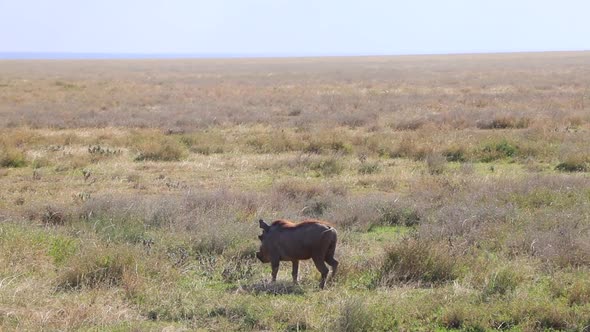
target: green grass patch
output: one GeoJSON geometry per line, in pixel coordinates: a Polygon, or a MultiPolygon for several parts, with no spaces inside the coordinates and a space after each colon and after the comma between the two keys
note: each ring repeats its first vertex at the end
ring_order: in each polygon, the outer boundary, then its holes
{"type": "Polygon", "coordinates": [[[513,158],[517,156],[519,150],[516,145],[506,140],[500,140],[500,141],[488,143],[483,146],[477,153],[477,157],[479,161],[487,163],[493,161],[502,159],[513,158]]]}
{"type": "Polygon", "coordinates": [[[7,168],[17,168],[26,166],[27,162],[25,154],[23,151],[13,148],[5,147],[0,148],[0,167],[7,168]]]}

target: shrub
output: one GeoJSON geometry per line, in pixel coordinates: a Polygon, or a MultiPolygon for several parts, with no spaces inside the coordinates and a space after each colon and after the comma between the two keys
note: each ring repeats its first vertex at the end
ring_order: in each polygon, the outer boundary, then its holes
{"type": "Polygon", "coordinates": [[[368,331],[371,327],[373,318],[371,313],[362,299],[358,298],[348,298],[340,306],[340,310],[338,318],[335,322],[334,326],[329,330],[342,332],[355,331],[368,331]]]}
{"type": "Polygon", "coordinates": [[[69,207],[54,205],[50,205],[42,206],[34,204],[34,205],[28,207],[26,213],[29,220],[39,221],[46,225],[53,225],[51,226],[63,225],[72,220],[72,211],[69,207]]]}
{"type": "Polygon", "coordinates": [[[491,120],[485,121],[479,121],[476,126],[480,129],[519,129],[528,128],[531,122],[530,118],[523,117],[519,117],[504,116],[500,117],[497,117],[491,120]]]}
{"type": "Polygon", "coordinates": [[[410,158],[416,160],[423,160],[428,154],[432,152],[432,148],[429,146],[425,146],[418,143],[418,140],[408,137],[404,137],[398,144],[396,148],[395,148],[388,153],[391,158],[410,158]]]}
{"type": "Polygon", "coordinates": [[[180,137],[180,140],[191,152],[205,155],[216,154],[222,153],[227,150],[227,143],[225,137],[217,133],[211,132],[198,132],[200,133],[185,134],[180,137]]]}
{"type": "Polygon", "coordinates": [[[562,307],[553,303],[542,301],[544,302],[532,304],[532,307],[528,309],[529,313],[528,314],[534,321],[534,328],[537,330],[564,330],[570,327],[568,322],[572,319],[569,311],[566,310],[562,307]]]}
{"type": "Polygon", "coordinates": [[[319,154],[332,152],[335,153],[342,153],[346,154],[351,152],[352,148],[350,145],[339,140],[321,140],[318,138],[308,143],[302,150],[307,153],[319,154]]]}
{"type": "Polygon", "coordinates": [[[135,160],[136,161],[143,161],[147,160],[156,161],[177,161],[183,159],[186,155],[185,147],[179,142],[171,137],[161,136],[147,137],[135,145],[139,153],[135,160]]]}
{"type": "Polygon", "coordinates": [[[449,147],[442,152],[442,154],[446,159],[449,162],[465,162],[467,159],[465,155],[466,155],[466,151],[461,147],[449,147]]]}
{"type": "Polygon", "coordinates": [[[49,250],[49,256],[51,256],[56,264],[59,264],[63,262],[72,255],[78,250],[78,246],[77,242],[73,239],[68,237],[61,236],[57,236],[52,239],[49,250]]]}
{"type": "Polygon", "coordinates": [[[521,278],[517,271],[510,267],[506,267],[493,272],[488,277],[486,281],[483,293],[483,297],[488,297],[496,294],[503,295],[510,292],[514,290],[519,283],[521,278]]]}
{"type": "Polygon", "coordinates": [[[140,243],[145,240],[146,224],[136,218],[130,218],[120,217],[116,219],[101,217],[89,219],[89,224],[91,223],[94,231],[103,241],[121,243],[140,243]]]}
{"type": "Polygon", "coordinates": [[[399,283],[424,283],[428,285],[437,284],[457,278],[458,263],[453,255],[449,253],[448,247],[442,244],[424,240],[417,238],[405,238],[405,239],[393,245],[386,250],[385,258],[380,270],[380,279],[383,284],[389,286],[393,286],[399,283]]]}
{"type": "Polygon", "coordinates": [[[289,180],[291,181],[285,181],[275,184],[272,189],[273,194],[280,196],[279,200],[280,199],[296,200],[303,199],[309,199],[326,193],[326,188],[308,183],[304,182],[289,180]]]}
{"type": "Polygon", "coordinates": [[[496,160],[507,158],[514,157],[518,154],[518,148],[514,145],[505,140],[500,140],[502,141],[486,144],[481,150],[480,161],[485,162],[490,162],[496,160]]]}
{"type": "Polygon", "coordinates": [[[391,128],[395,130],[404,131],[414,131],[419,129],[425,125],[426,124],[426,120],[422,119],[411,119],[409,120],[403,120],[396,123],[390,125],[391,128]]]}
{"type": "Polygon", "coordinates": [[[570,160],[565,161],[558,164],[554,169],[560,171],[565,172],[588,172],[589,168],[586,162],[583,160],[570,159],[570,160]]]}
{"type": "Polygon", "coordinates": [[[586,272],[582,270],[574,273],[560,273],[555,275],[551,280],[551,292],[554,298],[563,298],[567,299],[567,304],[570,306],[584,306],[590,303],[590,281],[586,277],[586,272]]]}
{"type": "Polygon", "coordinates": [[[349,229],[364,232],[368,230],[374,225],[378,225],[382,223],[381,217],[382,215],[380,208],[386,209],[389,203],[380,195],[369,195],[361,197],[351,197],[341,200],[335,200],[325,217],[332,222],[336,223],[340,229],[349,229]]]}
{"type": "Polygon", "coordinates": [[[121,247],[117,248],[113,247],[107,248],[95,247],[84,250],[78,255],[70,257],[67,261],[66,265],[57,280],[57,286],[61,289],[78,289],[84,287],[88,287],[93,288],[101,286],[117,286],[122,284],[125,273],[129,273],[136,270],[136,263],[135,254],[128,249],[121,247]]]}
{"type": "Polygon", "coordinates": [[[358,172],[360,174],[365,174],[363,175],[378,173],[381,169],[381,167],[379,163],[376,162],[372,163],[364,162],[359,165],[358,172]]]}
{"type": "Polygon", "coordinates": [[[582,276],[575,280],[569,288],[567,292],[567,297],[569,305],[585,305],[590,303],[590,280],[589,280],[582,276]]]}
{"type": "Polygon", "coordinates": [[[444,310],[440,318],[441,325],[448,329],[458,329],[462,328],[466,320],[467,320],[465,308],[462,306],[454,306],[454,307],[444,310]]]}
{"type": "Polygon", "coordinates": [[[443,327],[447,329],[459,329],[464,331],[477,332],[481,331],[482,332],[487,330],[478,317],[483,314],[474,311],[469,303],[458,303],[444,309],[439,321],[443,327]]]}
{"type": "Polygon", "coordinates": [[[437,154],[432,153],[427,155],[425,161],[427,166],[428,172],[432,175],[438,175],[443,173],[445,169],[446,163],[446,158],[438,154],[437,154]]]}
{"type": "Polygon", "coordinates": [[[376,208],[380,214],[378,224],[382,225],[391,226],[405,226],[409,227],[417,225],[420,221],[420,216],[416,210],[410,207],[400,207],[393,205],[383,205],[376,208]]]}
{"type": "Polygon", "coordinates": [[[269,131],[261,132],[254,134],[254,136],[246,139],[246,144],[254,149],[258,153],[277,153],[293,151],[297,151],[302,149],[302,142],[298,139],[288,132],[283,131],[277,132],[270,130],[269,131]]]}
{"type": "Polygon", "coordinates": [[[0,167],[11,168],[15,168],[22,167],[26,166],[26,158],[24,152],[16,149],[12,148],[3,147],[0,151],[0,167]]]}
{"type": "Polygon", "coordinates": [[[316,160],[311,162],[309,166],[311,170],[318,172],[320,176],[328,177],[341,174],[340,173],[344,170],[344,166],[340,160],[336,156],[329,157],[316,160]]]}

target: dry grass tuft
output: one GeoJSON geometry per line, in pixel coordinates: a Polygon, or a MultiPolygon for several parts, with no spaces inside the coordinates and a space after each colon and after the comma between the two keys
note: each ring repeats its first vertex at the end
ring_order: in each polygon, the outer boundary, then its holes
{"type": "Polygon", "coordinates": [[[459,263],[456,258],[449,254],[449,248],[443,244],[430,242],[424,240],[412,238],[406,238],[400,242],[392,245],[386,251],[384,262],[380,269],[380,282],[386,286],[396,286],[401,284],[412,283],[427,285],[435,285],[456,279],[458,276],[459,263]]]}

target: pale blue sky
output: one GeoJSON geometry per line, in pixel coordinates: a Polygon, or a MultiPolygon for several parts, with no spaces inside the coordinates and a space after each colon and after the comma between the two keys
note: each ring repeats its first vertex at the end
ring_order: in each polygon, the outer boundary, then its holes
{"type": "Polygon", "coordinates": [[[590,0],[426,0],[408,1],[284,0],[168,0],[107,0],[95,1],[73,0],[0,0],[0,52],[160,53],[267,55],[407,54],[524,51],[590,50],[590,0]]]}

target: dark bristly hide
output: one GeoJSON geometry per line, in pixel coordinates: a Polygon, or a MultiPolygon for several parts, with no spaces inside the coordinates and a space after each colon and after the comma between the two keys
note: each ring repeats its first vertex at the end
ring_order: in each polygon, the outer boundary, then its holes
{"type": "Polygon", "coordinates": [[[285,220],[276,220],[270,225],[266,224],[262,219],[258,221],[264,232],[259,237],[261,244],[260,250],[255,255],[261,262],[266,263],[270,262],[272,267],[272,282],[276,281],[280,261],[291,261],[293,265],[292,274],[294,283],[297,283],[299,260],[312,259],[316,267],[321,274],[320,288],[324,288],[327,277],[329,271],[325,264],[326,263],[332,267],[332,278],[335,274],[338,266],[338,261],[334,259],[334,255],[337,241],[337,231],[328,223],[323,221],[310,219],[297,223],[285,220]]]}

